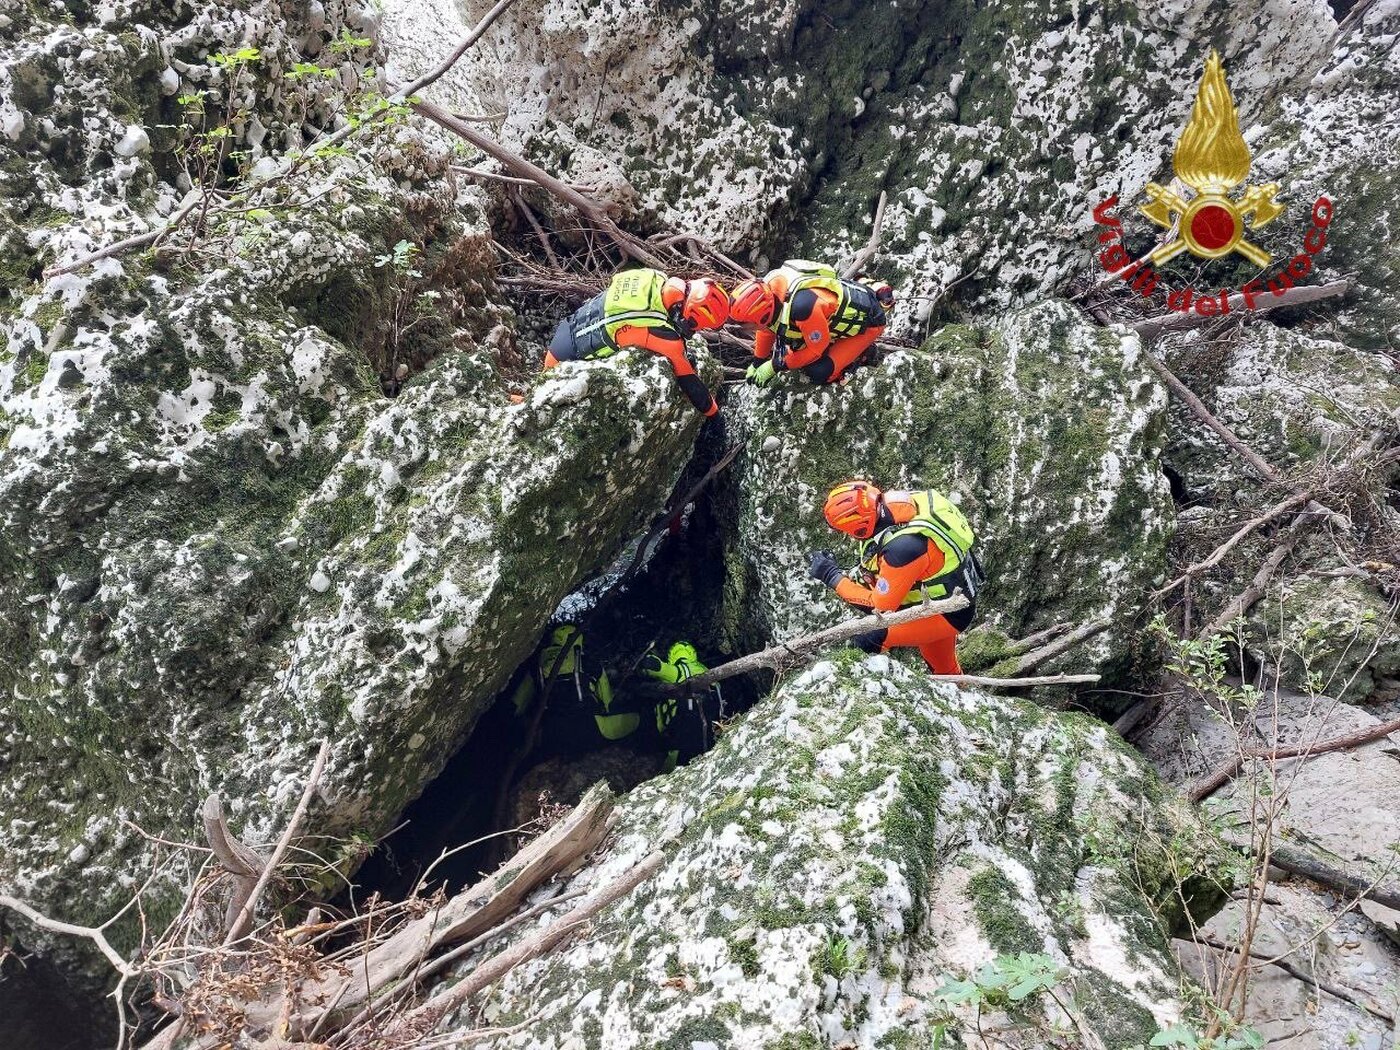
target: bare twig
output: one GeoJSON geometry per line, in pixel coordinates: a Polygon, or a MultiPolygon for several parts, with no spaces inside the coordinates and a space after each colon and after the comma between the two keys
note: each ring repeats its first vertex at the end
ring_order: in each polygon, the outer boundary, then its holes
{"type": "Polygon", "coordinates": [[[396,90],[395,95],[396,100],[407,100],[446,74],[475,42],[482,36],[495,20],[513,4],[515,0],[499,0],[469,33],[465,36],[448,56],[434,68],[408,85],[396,90]]]}
{"type": "Polygon", "coordinates": [[[92,942],[118,973],[124,977],[132,976],[137,972],[112,946],[106,938],[102,928],[81,926],[49,918],[19,899],[0,893],[0,908],[7,908],[19,914],[40,928],[55,933],[83,938],[92,942]]]}
{"type": "Polygon", "coordinates": [[[261,897],[296,834],[319,784],[330,753],[330,739],[323,739],[316,759],[302,795],[288,824],[261,873],[256,884],[231,925],[223,942],[223,946],[227,947],[244,937],[251,928],[254,913],[261,897]]]}
{"type": "Polygon", "coordinates": [[[866,244],[858,251],[852,260],[840,273],[843,278],[852,278],[861,272],[878,251],[887,199],[886,192],[882,190],[874,213],[870,237],[866,244]]]}
{"type": "Polygon", "coordinates": [[[99,261],[154,243],[179,227],[204,200],[204,194],[192,199],[167,222],[161,226],[146,233],[126,238],[64,265],[46,269],[43,275],[46,279],[76,272],[99,261]]]}
{"type": "Polygon", "coordinates": [[[929,676],[932,680],[949,682],[960,685],[980,686],[990,688],[1022,688],[1048,685],[1094,683],[1100,681],[1101,676],[1097,674],[1062,674],[1009,678],[1000,678],[975,675],[934,675],[929,676]]]}
{"type": "Polygon", "coordinates": [[[535,182],[550,193],[571,205],[610,238],[625,254],[649,266],[665,269],[665,263],[640,240],[619,228],[602,204],[580,193],[569,185],[469,125],[441,107],[425,100],[409,100],[413,110],[462,138],[509,169],[535,182]]]}
{"type": "Polygon", "coordinates": [[[643,565],[647,547],[666,531],[670,524],[684,511],[685,507],[695,500],[713,480],[729,466],[743,447],[737,442],[714,464],[700,480],[678,500],[665,510],[661,518],[642,539],[631,562],[618,580],[619,584],[630,580],[643,565]]]}
{"type": "Polygon", "coordinates": [[[1291,510],[1310,501],[1314,495],[1309,491],[1296,493],[1270,507],[1266,512],[1251,519],[1242,526],[1206,558],[1190,566],[1174,580],[1153,593],[1152,598],[1163,597],[1185,583],[1191,578],[1218,564],[1230,551],[1255,530],[1282,516],[1291,510]]]}

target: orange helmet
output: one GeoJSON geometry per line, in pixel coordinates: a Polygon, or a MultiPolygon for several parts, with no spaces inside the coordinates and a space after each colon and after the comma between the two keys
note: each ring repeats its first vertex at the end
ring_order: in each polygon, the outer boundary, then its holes
{"type": "Polygon", "coordinates": [[[837,486],[829,492],[823,510],[826,519],[833,528],[859,539],[869,539],[873,534],[877,523],[879,503],[882,497],[881,491],[871,484],[861,481],[850,481],[837,486]]]}
{"type": "Polygon", "coordinates": [[[731,319],[740,323],[768,326],[773,322],[778,300],[764,282],[757,279],[748,279],[735,288],[730,315],[731,319]]]}
{"type": "Polygon", "coordinates": [[[682,315],[703,330],[718,329],[728,320],[730,313],[730,297],[720,284],[710,278],[699,278],[688,283],[686,291],[682,315]]]}

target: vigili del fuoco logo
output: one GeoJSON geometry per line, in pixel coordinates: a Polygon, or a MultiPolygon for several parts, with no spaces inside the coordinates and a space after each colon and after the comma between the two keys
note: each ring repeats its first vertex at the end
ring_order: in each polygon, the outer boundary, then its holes
{"type": "MultiPolygon", "coordinates": [[[[1098,257],[1103,269],[1149,299],[1163,283],[1156,269],[1185,252],[1208,261],[1236,254],[1262,268],[1272,264],[1274,256],[1254,239],[1254,235],[1284,213],[1287,205],[1277,200],[1280,184],[1246,185],[1241,193],[1234,192],[1248,179],[1251,161],[1219,54],[1211,50],[1188,122],[1177,143],[1173,158],[1176,181],[1167,188],[1150,181],[1145,188],[1147,200],[1137,211],[1166,232],[1165,240],[1141,259],[1134,259],[1122,244],[1122,221],[1112,213],[1119,202],[1116,195],[1098,205],[1093,213],[1103,248],[1098,257]]],[[[1167,291],[1167,308],[1209,316],[1228,313],[1233,309],[1257,309],[1306,278],[1312,269],[1313,257],[1324,248],[1333,214],[1332,202],[1323,195],[1312,205],[1311,222],[1301,249],[1277,275],[1248,280],[1233,297],[1228,289],[1204,293],[1190,287],[1167,291]]]]}

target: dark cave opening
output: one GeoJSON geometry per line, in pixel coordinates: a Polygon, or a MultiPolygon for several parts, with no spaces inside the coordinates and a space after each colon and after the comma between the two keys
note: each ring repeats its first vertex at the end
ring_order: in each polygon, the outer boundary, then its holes
{"type": "MultiPolygon", "coordinates": [[[[637,543],[630,544],[607,572],[572,593],[549,620],[531,657],[519,668],[442,771],[401,816],[399,827],[384,839],[355,875],[355,897],[375,892],[392,899],[440,887],[454,893],[494,869],[520,844],[517,836],[502,835],[550,808],[572,805],[591,784],[602,778],[622,793],[711,747],[725,720],[750,707],[760,697],[756,684],[739,679],[725,682],[720,690],[681,700],[676,726],[664,736],[649,731],[659,687],[641,668],[649,651],[665,657],[675,642],[690,642],[704,665],[715,666],[730,657],[714,645],[722,591],[723,533],[719,518],[722,486],[716,483],[675,514],[650,549],[650,558],[621,584],[615,581],[638,557],[637,543]],[[571,623],[581,629],[585,653],[578,676],[562,675],[550,691],[545,714],[532,736],[529,717],[516,710],[529,676],[547,677],[556,627],[571,623]],[[615,710],[640,712],[638,730],[610,743],[576,715],[582,706],[595,710],[585,684],[599,669],[607,675],[615,710]],[[573,712],[556,719],[550,715],[556,703],[573,712]],[[679,755],[668,750],[682,740],[679,755]]],[[[719,442],[702,440],[700,449],[675,490],[685,494],[720,457],[719,442]]]]}

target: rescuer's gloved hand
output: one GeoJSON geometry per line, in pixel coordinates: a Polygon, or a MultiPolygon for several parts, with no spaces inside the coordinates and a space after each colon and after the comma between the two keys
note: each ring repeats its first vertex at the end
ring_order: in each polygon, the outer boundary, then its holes
{"type": "Polygon", "coordinates": [[[761,387],[765,386],[773,379],[775,372],[773,361],[767,360],[756,366],[751,365],[746,372],[746,378],[749,383],[761,387]]]}
{"type": "Polygon", "coordinates": [[[831,588],[835,588],[843,576],[842,570],[830,553],[823,551],[811,553],[809,563],[809,574],[815,579],[831,588]]]}

